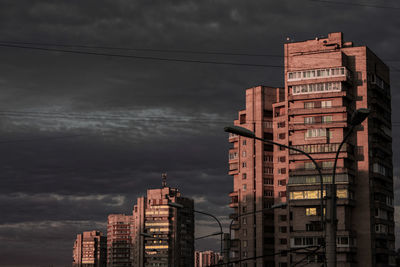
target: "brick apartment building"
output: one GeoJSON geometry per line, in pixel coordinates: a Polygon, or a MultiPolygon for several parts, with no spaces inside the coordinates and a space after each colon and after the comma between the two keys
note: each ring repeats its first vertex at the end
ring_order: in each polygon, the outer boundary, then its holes
{"type": "Polygon", "coordinates": [[[147,190],[147,196],[138,198],[133,210],[135,243],[134,266],[138,266],[189,267],[194,265],[194,203],[192,199],[183,197],[177,188],[168,187],[164,184],[162,189],[151,189],[147,190]],[[168,206],[168,203],[175,203],[181,205],[182,208],[168,206]]]}
{"type": "Polygon", "coordinates": [[[112,214],[108,216],[107,231],[107,267],[117,267],[132,266],[133,262],[133,241],[135,236],[132,230],[133,224],[133,215],[117,214],[112,214]]]}
{"type": "Polygon", "coordinates": [[[195,251],[195,258],[194,267],[206,267],[218,264],[221,258],[220,254],[216,252],[212,251],[195,251]]]}
{"type": "MultiPolygon", "coordinates": [[[[338,164],[336,169],[337,199],[337,256],[338,266],[395,266],[392,156],[390,83],[388,67],[366,46],[354,46],[352,42],[344,42],[342,33],[331,33],[327,37],[285,44],[285,88],[275,88],[260,86],[246,90],[246,109],[239,112],[239,118],[233,123],[253,131],[257,136],[295,147],[311,154],[322,169],[324,182],[331,182],[335,153],[349,128],[348,119],[357,108],[369,108],[372,114],[352,134],[339,154],[338,164]]],[[[230,193],[231,201],[230,206],[235,210],[231,217],[267,208],[276,203],[288,202],[287,208],[240,217],[234,225],[233,260],[264,256],[255,260],[243,260],[239,266],[291,266],[301,261],[308,266],[320,266],[324,259],[324,252],[322,248],[313,253],[303,250],[286,253],[291,249],[299,249],[306,246],[323,244],[325,233],[319,222],[321,214],[319,177],[312,162],[301,154],[230,134],[229,140],[234,146],[229,152],[229,173],[234,179],[234,191],[230,193]]]]}
{"type": "Polygon", "coordinates": [[[73,260],[72,267],[106,267],[106,238],[101,232],[97,231],[88,231],[78,234],[73,247],[73,260]]]}

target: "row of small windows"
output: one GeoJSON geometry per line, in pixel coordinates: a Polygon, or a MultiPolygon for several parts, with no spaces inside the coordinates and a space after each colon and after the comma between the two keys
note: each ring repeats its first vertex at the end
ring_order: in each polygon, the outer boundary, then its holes
{"type": "MultiPolygon", "coordinates": [[[[337,152],[338,149],[340,144],[338,143],[332,143],[328,144],[319,144],[299,145],[294,145],[293,147],[303,151],[307,153],[328,153],[337,152]]],[[[344,143],[340,151],[344,151],[343,152],[348,150],[348,145],[344,143]]],[[[289,151],[290,154],[300,154],[300,152],[292,150],[289,151]]]]}
{"type": "Polygon", "coordinates": [[[380,174],[384,176],[392,176],[392,172],[390,168],[386,168],[388,167],[382,165],[379,163],[374,163],[373,166],[372,171],[375,173],[380,174]]]}
{"type": "Polygon", "coordinates": [[[324,128],[319,128],[321,129],[310,129],[306,130],[305,135],[305,139],[312,138],[320,138],[327,137],[332,138],[332,136],[333,132],[328,129],[324,128]]]}
{"type": "MultiPolygon", "coordinates": [[[[307,185],[320,184],[320,176],[318,175],[309,175],[305,176],[290,176],[289,179],[289,185],[307,185]]],[[[349,174],[343,173],[345,174],[339,174],[335,176],[335,182],[336,184],[343,183],[348,183],[352,181],[351,176],[347,175],[349,174]]],[[[332,175],[324,175],[322,176],[323,180],[323,183],[326,184],[332,183],[332,175]]]]}
{"type": "Polygon", "coordinates": [[[329,115],[327,116],[318,116],[308,117],[304,117],[304,124],[308,124],[325,123],[331,123],[333,120],[333,116],[329,115]]]}
{"type": "Polygon", "coordinates": [[[322,108],[331,108],[332,106],[332,101],[330,100],[328,101],[318,101],[304,102],[304,107],[305,109],[322,108]]]}
{"type": "Polygon", "coordinates": [[[342,83],[340,82],[329,82],[325,83],[307,84],[300,85],[296,85],[292,86],[292,94],[294,95],[305,94],[314,93],[333,92],[337,92],[342,91],[342,83]]]}
{"type": "MultiPolygon", "coordinates": [[[[297,200],[316,199],[320,199],[321,195],[321,194],[320,190],[306,190],[304,191],[294,191],[290,192],[290,199],[293,200],[297,200]]],[[[348,189],[337,189],[336,194],[337,198],[341,199],[345,199],[350,198],[348,199],[353,199],[353,194],[352,192],[347,190],[348,189]]],[[[323,189],[323,197],[325,197],[326,193],[325,189],[324,191],[323,189]]]]}
{"type": "Polygon", "coordinates": [[[349,75],[351,73],[344,67],[338,67],[334,68],[330,68],[320,69],[310,70],[291,72],[288,73],[288,81],[292,81],[308,79],[319,78],[333,77],[349,75]]]}

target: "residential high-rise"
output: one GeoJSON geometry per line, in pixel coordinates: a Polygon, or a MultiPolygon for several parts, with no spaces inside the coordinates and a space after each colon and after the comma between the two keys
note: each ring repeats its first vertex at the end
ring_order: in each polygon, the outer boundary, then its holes
{"type": "Polygon", "coordinates": [[[72,267],[106,267],[106,238],[101,232],[97,231],[87,231],[77,235],[73,248],[73,260],[72,267]]]}
{"type": "Polygon", "coordinates": [[[194,267],[206,267],[218,264],[221,258],[220,254],[213,251],[195,251],[195,260],[194,267]]]}
{"type": "MultiPolygon", "coordinates": [[[[367,46],[354,46],[352,42],[344,42],[342,33],[331,33],[327,37],[285,44],[285,82],[284,93],[267,96],[267,92],[254,94],[255,88],[246,90],[246,110],[240,112],[235,124],[255,131],[256,135],[298,148],[312,155],[322,169],[324,183],[331,183],[335,154],[344,136],[349,130],[349,118],[354,111],[360,108],[370,108],[371,115],[353,132],[340,153],[336,170],[337,198],[337,256],[338,266],[395,266],[392,156],[390,83],[389,78],[389,69],[367,46]],[[252,116],[257,107],[264,107],[266,115],[252,116]],[[273,134],[262,125],[272,118],[273,134]],[[273,112],[269,111],[272,104],[273,112]]],[[[271,147],[249,139],[231,135],[229,140],[234,143],[234,148],[230,150],[230,174],[234,175],[234,192],[230,194],[235,214],[249,213],[249,204],[254,207],[250,211],[262,209],[273,203],[288,202],[288,208],[274,210],[274,216],[267,214],[240,217],[236,225],[235,238],[238,239],[235,256],[240,259],[257,256],[276,254],[273,259],[267,257],[262,260],[244,260],[240,266],[291,266],[302,260],[310,266],[320,266],[325,257],[323,248],[312,252],[304,250],[286,251],[314,245],[322,245],[326,233],[320,223],[320,216],[325,213],[320,208],[320,182],[314,164],[301,154],[274,146],[272,153],[271,147]],[[273,163],[264,162],[273,154],[273,163]],[[255,230],[247,226],[249,219],[255,230]],[[272,232],[272,240],[265,235],[272,232]],[[267,179],[268,172],[274,175],[267,179]],[[269,179],[270,186],[263,181],[269,179]],[[263,235],[257,233],[263,228],[263,235]],[[263,192],[262,197],[256,198],[263,192]],[[273,229],[268,228],[272,223],[273,229]]]]}
{"type": "MultiPolygon", "coordinates": [[[[274,149],[272,145],[264,144],[260,142],[256,142],[252,139],[244,138],[230,133],[229,140],[233,145],[233,148],[229,150],[229,174],[234,176],[234,191],[228,195],[231,197],[230,207],[234,209],[234,213],[230,216],[233,218],[238,215],[259,211],[272,206],[274,204],[273,153],[274,149]]],[[[274,248],[274,230],[273,211],[268,212],[259,212],[245,216],[239,217],[239,220],[233,225],[234,233],[234,238],[231,246],[232,260],[236,260],[256,257],[262,255],[271,255],[264,258],[260,258],[256,261],[244,261],[241,266],[245,266],[251,262],[258,262],[258,266],[273,266],[274,262],[273,252],[274,248]]],[[[239,119],[235,120],[234,124],[248,129],[255,132],[257,136],[272,140],[273,138],[273,113],[272,104],[283,99],[283,89],[262,86],[246,89],[246,109],[239,112],[239,119]]]]}
{"type": "Polygon", "coordinates": [[[135,239],[134,266],[191,267],[194,263],[194,203],[192,199],[183,197],[177,188],[168,187],[164,184],[162,189],[151,189],[147,190],[147,196],[138,198],[137,203],[134,207],[133,211],[135,239]],[[183,207],[171,207],[167,203],[175,203],[183,207]]]}
{"type": "Polygon", "coordinates": [[[122,214],[112,214],[108,216],[107,233],[107,267],[115,267],[132,266],[133,262],[133,244],[134,234],[132,230],[133,224],[133,216],[122,214]]]}

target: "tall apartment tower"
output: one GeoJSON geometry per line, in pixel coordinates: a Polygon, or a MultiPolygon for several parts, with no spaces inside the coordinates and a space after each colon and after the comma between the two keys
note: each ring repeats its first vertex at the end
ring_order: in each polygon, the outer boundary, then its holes
{"type": "Polygon", "coordinates": [[[221,258],[220,254],[216,252],[212,251],[195,251],[195,258],[194,267],[206,267],[218,264],[221,258]]]}
{"type": "Polygon", "coordinates": [[[73,247],[73,260],[72,267],[106,267],[106,238],[101,232],[97,231],[88,231],[78,234],[73,247]]]}
{"type": "Polygon", "coordinates": [[[107,267],[119,267],[132,266],[133,262],[133,240],[135,237],[133,230],[132,232],[133,222],[133,216],[122,214],[112,214],[108,216],[107,233],[107,267]]]}
{"type": "MultiPolygon", "coordinates": [[[[258,212],[245,216],[241,215],[258,211],[271,207],[274,203],[274,179],[273,146],[232,134],[229,135],[229,142],[234,145],[229,151],[229,173],[234,179],[234,190],[229,195],[232,202],[228,205],[235,210],[231,215],[232,219],[238,218],[233,225],[234,235],[231,244],[231,260],[243,260],[247,258],[260,257],[256,260],[243,261],[240,266],[274,266],[274,228],[273,211],[267,212],[258,212]],[[263,258],[262,255],[272,255],[263,258]]],[[[259,86],[246,90],[246,108],[238,113],[239,117],[234,124],[254,131],[257,136],[273,140],[273,109],[272,104],[284,100],[283,88],[276,88],[259,86]]]]}
{"type": "Polygon", "coordinates": [[[193,200],[182,196],[178,189],[169,187],[164,184],[162,189],[151,189],[147,190],[147,196],[138,198],[137,203],[134,207],[133,211],[135,239],[134,266],[190,267],[194,265],[194,216],[193,214],[194,204],[193,200]],[[175,203],[183,207],[171,207],[167,203],[175,203]]]}
{"type": "MultiPolygon", "coordinates": [[[[329,37],[285,44],[285,80],[284,97],[273,103],[273,140],[302,150],[312,155],[322,169],[324,183],[330,183],[332,179],[333,164],[337,149],[350,127],[348,122],[352,113],[359,108],[370,108],[371,114],[361,125],[356,127],[339,154],[338,163],[336,170],[337,198],[337,256],[338,266],[395,266],[394,249],[394,224],[391,119],[391,105],[388,67],[370,50],[365,46],[354,46],[352,42],[344,42],[342,33],[330,33],[329,37]]],[[[324,212],[320,207],[321,198],[319,177],[313,163],[306,157],[299,153],[274,147],[273,156],[273,203],[288,202],[287,209],[275,209],[273,218],[274,234],[273,248],[275,252],[274,262],[275,266],[291,266],[301,261],[308,266],[321,266],[325,256],[322,248],[312,253],[300,249],[307,246],[322,245],[326,233],[319,222],[324,212]],[[287,253],[291,249],[297,251],[287,253]]],[[[238,189],[244,190],[244,179],[236,182],[245,171],[240,169],[234,173],[235,189],[238,200],[237,206],[245,205],[238,189]]],[[[252,261],[243,262],[242,266],[269,266],[271,261],[265,258],[263,263],[252,261]]],[[[266,135],[251,127],[251,123],[257,124],[250,116],[242,125],[251,130],[256,130],[256,135],[260,137],[266,135]]],[[[241,240],[243,257],[243,246],[248,237],[243,236],[243,232],[234,235],[241,240]]],[[[255,165],[256,181],[261,181],[261,176],[256,176],[264,166],[255,165]]],[[[239,152],[236,161],[242,164],[248,160],[239,152]]],[[[255,221],[255,229],[269,225],[264,222],[255,221]]],[[[253,161],[261,162],[261,155],[256,153],[253,161]]],[[[247,89],[246,96],[246,111],[249,104],[247,89]]],[[[252,105],[256,105],[261,99],[255,98],[252,105]]],[[[240,221],[240,231],[244,230],[243,225],[244,221],[240,221]]],[[[252,142],[241,137],[239,142],[252,142]]],[[[262,243],[271,247],[265,238],[262,243]]],[[[240,116],[236,124],[241,125],[240,116]]],[[[257,141],[255,147],[260,146],[257,141]]]]}

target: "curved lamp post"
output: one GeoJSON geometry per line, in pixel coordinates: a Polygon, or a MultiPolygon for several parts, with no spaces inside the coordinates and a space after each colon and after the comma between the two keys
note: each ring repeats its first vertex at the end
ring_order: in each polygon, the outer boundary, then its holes
{"type": "Polygon", "coordinates": [[[327,226],[326,254],[327,262],[327,267],[336,267],[336,239],[337,221],[337,217],[336,186],[335,179],[337,162],[341,148],[353,131],[355,127],[359,125],[367,118],[370,113],[370,109],[362,108],[357,110],[353,113],[349,122],[350,128],[340,144],[335,157],[333,169],[332,182],[330,186],[329,195],[327,191],[327,198],[330,203],[329,208],[329,216],[330,222],[327,226]]]}
{"type": "Polygon", "coordinates": [[[296,151],[304,155],[311,160],[314,164],[319,176],[320,180],[320,197],[321,201],[320,205],[321,213],[321,218],[320,222],[322,230],[324,226],[324,217],[323,209],[324,205],[323,194],[323,177],[322,172],[320,167],[317,163],[311,156],[311,155],[301,150],[294,147],[279,143],[275,142],[274,141],[261,138],[255,136],[255,133],[245,128],[237,126],[230,126],[224,128],[224,131],[230,133],[236,134],[240,136],[251,138],[253,139],[262,141],[262,142],[271,144],[286,148],[291,150],[296,151]]]}
{"type": "MultiPolygon", "coordinates": [[[[219,226],[221,232],[213,234],[214,235],[220,235],[220,252],[222,256],[223,250],[223,232],[221,222],[213,215],[209,213],[201,211],[195,210],[193,208],[193,212],[209,216],[216,220],[219,226]]],[[[170,202],[168,202],[168,206],[180,209],[184,208],[184,206],[178,203],[170,202]]],[[[211,236],[210,234],[209,236],[211,236]]]]}

